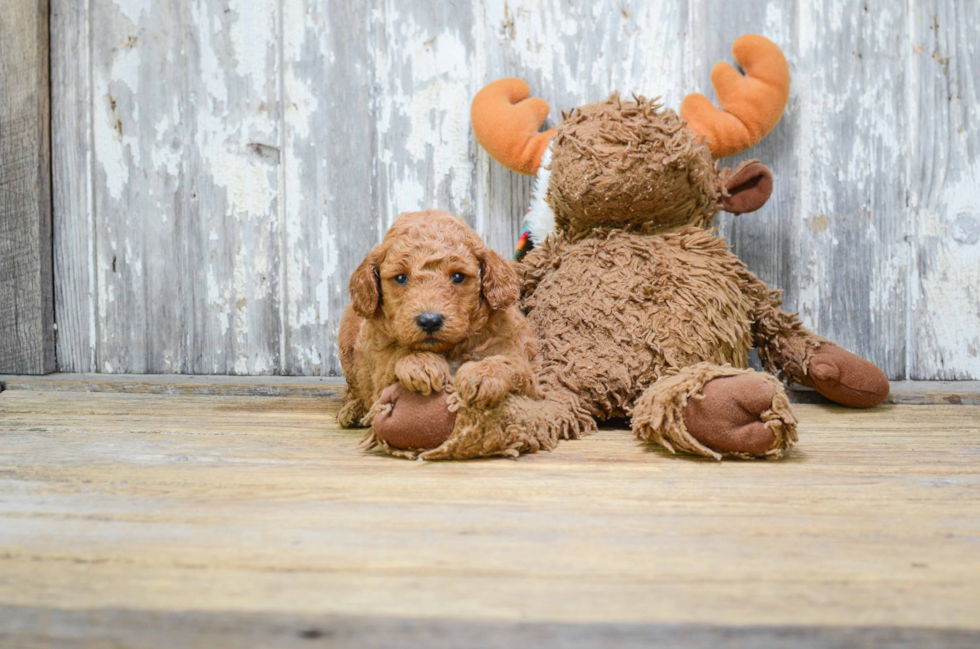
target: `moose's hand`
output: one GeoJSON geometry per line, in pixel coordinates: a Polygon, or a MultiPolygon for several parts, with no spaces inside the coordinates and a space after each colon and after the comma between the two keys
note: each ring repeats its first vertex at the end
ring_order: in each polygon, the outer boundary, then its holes
{"type": "Polygon", "coordinates": [[[833,344],[823,344],[814,351],[807,368],[806,385],[813,388],[826,397],[842,405],[858,408],[868,408],[880,403],[889,395],[889,383],[884,373],[874,364],[833,344]]]}
{"type": "Polygon", "coordinates": [[[383,390],[378,402],[388,407],[381,408],[373,421],[374,433],[378,440],[382,441],[394,448],[405,450],[425,450],[437,448],[448,439],[454,428],[457,413],[449,411],[447,400],[448,396],[445,391],[423,394],[409,390],[398,382],[383,390]]]}

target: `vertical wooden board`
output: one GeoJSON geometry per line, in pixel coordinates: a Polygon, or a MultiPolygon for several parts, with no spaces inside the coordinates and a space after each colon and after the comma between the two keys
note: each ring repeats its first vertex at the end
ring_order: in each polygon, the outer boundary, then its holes
{"type": "Polygon", "coordinates": [[[911,379],[980,379],[980,43],[980,3],[953,0],[913,1],[911,11],[912,136],[908,199],[912,208],[911,243],[914,253],[909,319],[911,379]]]}
{"type": "Polygon", "coordinates": [[[908,215],[903,188],[907,186],[908,120],[907,66],[909,53],[905,6],[881,0],[851,3],[840,0],[818,0],[801,6],[798,25],[799,67],[793,86],[801,104],[798,112],[799,212],[795,217],[800,245],[793,258],[796,269],[796,303],[787,306],[799,309],[803,322],[816,332],[878,364],[893,379],[906,376],[906,315],[908,260],[908,215]]]}
{"type": "Polygon", "coordinates": [[[716,226],[743,262],[771,288],[784,290],[784,300],[790,311],[798,303],[800,269],[798,232],[800,225],[798,144],[800,135],[800,114],[803,103],[800,80],[811,72],[801,67],[797,48],[798,4],[775,0],[746,4],[735,4],[719,0],[691,3],[689,14],[689,33],[693,72],[690,84],[685,93],[699,92],[718,102],[709,78],[713,65],[722,61],[736,66],[731,49],[736,39],[745,34],[756,33],[767,37],[779,46],[787,58],[793,79],[789,103],[779,124],[763,141],[745,152],[719,161],[720,165],[735,168],[744,160],[758,159],[774,173],[774,191],[767,204],[757,212],[736,216],[723,212],[716,218],[716,226]]]}
{"type": "Polygon", "coordinates": [[[436,0],[416,0],[410,3],[384,0],[377,15],[374,72],[378,95],[375,110],[378,133],[376,169],[381,195],[383,229],[387,228],[399,213],[428,208],[444,209],[474,224],[474,164],[470,149],[472,140],[468,107],[474,93],[474,7],[469,3],[450,4],[436,0]]]}
{"type": "Polygon", "coordinates": [[[5,0],[0,9],[0,165],[0,371],[11,373],[42,374],[55,370],[51,227],[49,64],[48,0],[5,0]]]}
{"type": "Polygon", "coordinates": [[[283,156],[285,230],[284,234],[283,369],[286,374],[341,375],[336,338],[345,302],[349,276],[381,236],[385,212],[376,183],[377,138],[373,67],[381,5],[352,3],[341,0],[285,0],[283,20],[284,147],[283,156]]]}
{"type": "Polygon", "coordinates": [[[97,367],[104,372],[269,373],[279,370],[279,85],[277,81],[278,4],[275,0],[162,4],[136,0],[93,0],[91,23],[100,27],[93,44],[93,126],[95,187],[97,316],[101,324],[97,367]]]}
{"type": "Polygon", "coordinates": [[[92,208],[91,143],[91,62],[88,0],[52,0],[50,21],[51,75],[52,194],[55,310],[58,325],[57,346],[57,369],[62,372],[93,372],[96,367],[97,320],[95,309],[94,252],[94,212],[92,208]]]}
{"type": "MultiPolygon", "coordinates": [[[[556,0],[547,2],[482,0],[478,24],[480,78],[478,87],[501,77],[516,76],[528,81],[533,94],[547,100],[552,108],[544,129],[559,122],[563,111],[606,98],[616,89],[627,98],[631,93],[662,97],[667,106],[678,107],[685,84],[686,29],[685,10],[675,2],[637,0],[626,2],[569,3],[556,0]]],[[[531,179],[505,169],[474,144],[480,180],[477,200],[488,221],[481,228],[489,234],[491,245],[502,252],[512,253],[529,200],[531,179]]]]}

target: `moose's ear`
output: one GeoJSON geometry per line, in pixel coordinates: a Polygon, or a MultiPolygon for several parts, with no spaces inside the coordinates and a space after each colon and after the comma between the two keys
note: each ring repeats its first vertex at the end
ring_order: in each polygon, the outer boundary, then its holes
{"type": "Polygon", "coordinates": [[[511,265],[502,257],[494,251],[487,249],[483,261],[481,283],[483,294],[491,309],[498,310],[506,308],[516,303],[520,296],[520,288],[517,274],[511,265]]]}
{"type": "Polygon", "coordinates": [[[376,262],[377,256],[376,250],[368,254],[352,275],[350,279],[349,290],[354,311],[363,318],[371,318],[381,305],[380,279],[376,262]]]}
{"type": "Polygon", "coordinates": [[[755,160],[741,164],[724,184],[720,204],[723,209],[734,214],[740,214],[755,211],[762,207],[770,197],[773,187],[773,179],[769,169],[755,160]]]}

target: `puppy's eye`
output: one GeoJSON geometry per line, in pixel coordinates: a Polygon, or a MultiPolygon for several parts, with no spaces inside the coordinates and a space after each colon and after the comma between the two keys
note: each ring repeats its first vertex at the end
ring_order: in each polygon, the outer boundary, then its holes
{"type": "Polygon", "coordinates": [[[460,284],[464,282],[466,278],[464,274],[457,272],[451,275],[451,281],[455,284],[460,284]]]}
{"type": "Polygon", "coordinates": [[[400,285],[407,285],[409,277],[405,274],[400,274],[394,277],[395,282],[400,285]]]}

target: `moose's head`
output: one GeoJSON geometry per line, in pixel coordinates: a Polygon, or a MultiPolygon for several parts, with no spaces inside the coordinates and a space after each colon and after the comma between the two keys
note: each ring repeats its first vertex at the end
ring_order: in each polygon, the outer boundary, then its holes
{"type": "Polygon", "coordinates": [[[655,234],[684,226],[708,227],[721,209],[738,214],[758,210],[772,193],[771,171],[756,161],[743,163],[736,169],[720,168],[716,160],[746,150],[763,139],[777,125],[788,100],[790,79],[787,61],[776,44],[759,35],[744,35],[734,43],[733,53],[745,76],[726,63],[718,63],[711,73],[721,110],[701,93],[685,97],[679,114],[641,96],[625,102],[616,92],[604,101],[574,109],[553,130],[538,132],[550,110],[546,101],[531,96],[527,83],[515,78],[502,79],[485,86],[472,101],[471,116],[476,138],[492,157],[512,170],[539,176],[529,217],[533,239],[540,241],[554,228],[573,236],[597,228],[632,228],[655,234]]]}

